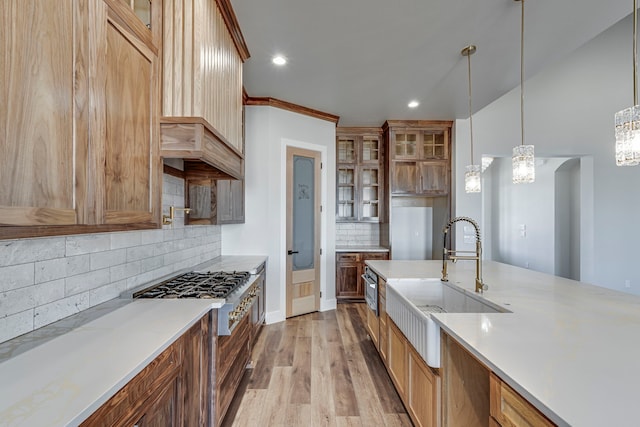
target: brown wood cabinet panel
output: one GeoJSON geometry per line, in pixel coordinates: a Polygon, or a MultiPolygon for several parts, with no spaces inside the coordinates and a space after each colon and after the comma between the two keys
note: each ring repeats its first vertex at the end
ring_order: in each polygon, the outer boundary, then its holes
{"type": "Polygon", "coordinates": [[[77,100],[86,94],[86,87],[81,85],[74,91],[76,65],[74,55],[79,46],[74,43],[72,28],[77,24],[79,9],[76,1],[68,0],[54,2],[13,0],[7,0],[0,3],[0,43],[3,47],[3,61],[0,67],[0,180],[0,225],[52,225],[75,224],[83,214],[81,210],[84,199],[84,176],[78,176],[80,186],[75,188],[73,160],[82,161],[86,152],[81,134],[75,138],[76,118],[79,129],[86,122],[85,111],[73,109],[77,100]],[[74,203],[74,197],[80,197],[79,203],[74,203]]]}
{"type": "Polygon", "coordinates": [[[217,425],[222,422],[240,381],[245,368],[250,356],[251,315],[247,314],[239,323],[231,336],[219,336],[218,341],[216,367],[216,401],[217,407],[216,411],[217,425]]]}
{"type": "Polygon", "coordinates": [[[417,177],[416,162],[393,162],[391,168],[391,193],[396,194],[415,194],[417,190],[417,177]]]}
{"type": "Polygon", "coordinates": [[[180,389],[181,418],[183,426],[208,426],[208,410],[210,367],[211,348],[210,325],[210,314],[206,314],[199,322],[200,325],[196,325],[186,332],[183,337],[184,353],[183,362],[181,366],[180,389]]]}
{"type": "Polygon", "coordinates": [[[362,269],[359,262],[343,261],[345,262],[338,262],[337,268],[336,287],[336,297],[339,299],[364,299],[364,291],[360,277],[362,269]]]}
{"type": "Polygon", "coordinates": [[[388,369],[391,377],[402,400],[406,402],[407,396],[408,370],[408,348],[407,341],[402,333],[392,321],[388,321],[388,336],[389,342],[388,347],[388,369]]]}
{"type": "Polygon", "coordinates": [[[244,203],[244,180],[219,180],[216,182],[217,188],[217,224],[244,223],[244,216],[245,212],[244,203]]]}
{"type": "Polygon", "coordinates": [[[448,335],[441,333],[441,366],[442,388],[442,409],[443,425],[448,426],[468,425],[479,426],[488,426],[490,417],[489,408],[489,370],[470,354],[464,348],[448,335]]]}
{"type": "MultiPolygon", "coordinates": [[[[104,223],[122,223],[153,222],[154,198],[160,197],[151,185],[159,186],[158,163],[159,159],[157,141],[158,132],[157,101],[157,93],[154,89],[155,79],[158,72],[156,55],[126,27],[120,24],[122,19],[137,19],[131,10],[124,9],[128,16],[107,19],[106,34],[105,82],[106,86],[104,99],[105,127],[104,144],[105,184],[104,201],[106,213],[104,223]]],[[[113,15],[113,11],[109,10],[109,16],[113,15]]]]}
{"type": "Polygon", "coordinates": [[[439,376],[432,371],[413,347],[409,345],[408,360],[409,377],[407,407],[412,419],[417,426],[422,427],[435,427],[439,425],[440,413],[439,415],[440,403],[439,395],[440,381],[439,376]]]}
{"type": "Polygon", "coordinates": [[[200,117],[218,131],[225,141],[240,152],[242,151],[242,70],[243,58],[237,48],[216,1],[204,0],[164,0],[162,4],[163,10],[163,102],[162,115],[174,117],[200,117]]]}
{"type": "Polygon", "coordinates": [[[180,412],[179,396],[178,394],[179,386],[178,379],[174,378],[161,389],[156,392],[144,413],[139,420],[135,421],[134,426],[140,427],[176,426],[181,425],[182,414],[180,412]]]}
{"type": "Polygon", "coordinates": [[[492,417],[503,427],[550,427],[555,425],[531,404],[496,375],[491,372],[490,381],[490,412],[492,417]]]}
{"type": "Polygon", "coordinates": [[[449,163],[433,161],[435,162],[421,162],[417,163],[417,171],[419,178],[418,182],[419,186],[417,190],[418,194],[439,195],[444,195],[448,194],[449,188],[449,163]]]}
{"type": "Polygon", "coordinates": [[[244,180],[219,180],[208,178],[192,177],[188,171],[185,181],[186,191],[186,204],[191,210],[187,217],[187,224],[191,225],[198,224],[223,224],[244,223],[245,213],[245,203],[244,180]]]}
{"type": "Polygon", "coordinates": [[[367,328],[370,337],[376,348],[379,350],[379,330],[380,326],[379,317],[367,306],[366,310],[367,316],[367,328]]]}

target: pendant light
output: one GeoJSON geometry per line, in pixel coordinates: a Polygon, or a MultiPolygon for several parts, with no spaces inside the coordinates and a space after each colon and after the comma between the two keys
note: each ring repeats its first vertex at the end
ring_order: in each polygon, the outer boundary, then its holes
{"type": "Polygon", "coordinates": [[[513,172],[513,184],[526,183],[530,183],[534,182],[535,178],[534,151],[534,145],[525,145],[524,118],[524,6],[525,0],[514,0],[521,2],[521,60],[520,87],[521,91],[520,104],[521,126],[521,145],[517,146],[513,148],[512,162],[513,172]]]}
{"type": "Polygon", "coordinates": [[[468,73],[469,105],[470,144],[471,164],[466,166],[465,179],[465,189],[466,193],[477,193],[481,191],[480,165],[473,164],[474,157],[473,148],[473,135],[472,112],[472,96],[471,73],[471,56],[475,53],[477,49],[475,45],[469,45],[462,50],[461,54],[467,57],[468,61],[468,73]]]}
{"type": "Polygon", "coordinates": [[[640,105],[638,105],[637,74],[637,0],[634,0],[633,5],[633,77],[634,105],[615,114],[615,135],[616,139],[615,154],[617,166],[634,166],[640,164],[640,105]]]}

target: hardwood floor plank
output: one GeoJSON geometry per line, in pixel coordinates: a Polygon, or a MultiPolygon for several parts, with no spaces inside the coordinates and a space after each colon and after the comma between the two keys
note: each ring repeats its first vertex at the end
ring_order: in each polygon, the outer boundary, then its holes
{"type": "Polygon", "coordinates": [[[293,366],[293,362],[296,339],[298,327],[298,322],[299,318],[288,319],[285,323],[282,339],[275,358],[275,366],[293,366]]]}
{"type": "Polygon", "coordinates": [[[337,417],[337,426],[340,427],[364,427],[360,417],[351,417],[347,416],[345,417],[337,417]]]}
{"type": "Polygon", "coordinates": [[[311,404],[311,350],[312,338],[308,337],[298,337],[296,341],[293,365],[292,384],[289,403],[294,404],[311,404]]]}
{"type": "Polygon", "coordinates": [[[360,349],[364,357],[369,373],[373,379],[373,383],[378,397],[385,413],[405,413],[406,411],[402,402],[394,387],[383,363],[373,343],[369,338],[363,322],[363,316],[366,316],[366,312],[362,311],[362,307],[353,306],[346,308],[351,319],[351,323],[360,341],[360,349]]]}
{"type": "Polygon", "coordinates": [[[265,326],[257,340],[252,357],[254,368],[247,371],[230,409],[223,426],[247,427],[262,426],[268,427],[297,426],[331,427],[346,426],[412,426],[411,422],[365,329],[366,313],[361,303],[339,304],[337,310],[300,316],[280,323],[265,326]]]}
{"type": "Polygon", "coordinates": [[[258,408],[253,408],[253,410],[264,411],[263,423],[257,425],[276,426],[286,426],[287,402],[291,385],[292,367],[279,367],[277,366],[273,368],[270,390],[266,398],[262,409],[258,408]]]}
{"type": "Polygon", "coordinates": [[[311,387],[312,391],[311,396],[311,416],[314,427],[332,427],[336,425],[336,419],[333,390],[331,383],[331,356],[327,350],[327,344],[324,321],[322,319],[312,321],[312,364],[311,387]]]}
{"type": "Polygon", "coordinates": [[[268,389],[272,374],[272,370],[275,365],[275,358],[282,339],[282,332],[285,322],[266,326],[263,328],[262,335],[266,335],[264,347],[262,353],[253,351],[254,366],[254,370],[248,385],[248,389],[268,389]]]}

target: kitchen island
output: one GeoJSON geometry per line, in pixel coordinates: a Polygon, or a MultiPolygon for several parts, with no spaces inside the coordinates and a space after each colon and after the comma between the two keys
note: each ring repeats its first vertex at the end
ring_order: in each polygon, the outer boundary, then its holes
{"type": "MultiPolygon", "coordinates": [[[[496,262],[483,262],[483,278],[489,289],[478,297],[511,312],[503,313],[433,313],[432,317],[446,333],[556,424],[577,426],[636,425],[640,415],[640,407],[637,403],[637,384],[640,379],[640,346],[635,339],[640,326],[640,297],[496,262]]],[[[442,263],[438,261],[367,261],[368,265],[383,279],[420,278],[440,278],[442,263]]],[[[470,262],[448,263],[450,283],[470,294],[474,294],[475,265],[470,262]]]]}

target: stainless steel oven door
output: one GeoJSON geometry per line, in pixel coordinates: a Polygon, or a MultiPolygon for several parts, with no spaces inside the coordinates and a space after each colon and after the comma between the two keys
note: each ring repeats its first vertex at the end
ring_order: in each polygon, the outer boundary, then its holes
{"type": "Polygon", "coordinates": [[[365,299],[367,304],[372,311],[378,316],[378,303],[377,276],[373,273],[369,271],[361,276],[364,282],[365,288],[365,299]]]}

